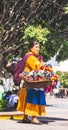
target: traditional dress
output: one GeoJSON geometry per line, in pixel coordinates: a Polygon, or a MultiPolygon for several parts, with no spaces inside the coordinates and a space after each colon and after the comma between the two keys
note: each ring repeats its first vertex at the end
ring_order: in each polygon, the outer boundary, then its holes
{"type": "MultiPolygon", "coordinates": [[[[46,104],[45,95],[44,88],[38,88],[40,89],[36,88],[31,88],[25,89],[27,88],[21,88],[20,91],[19,99],[18,104],[17,110],[24,112],[26,115],[35,116],[45,116],[46,114],[45,106],[46,104]]],[[[39,60],[36,56],[32,55],[30,55],[27,60],[26,62],[25,69],[24,70],[29,72],[33,70],[37,70],[38,69],[39,70],[41,65],[39,60]]]]}

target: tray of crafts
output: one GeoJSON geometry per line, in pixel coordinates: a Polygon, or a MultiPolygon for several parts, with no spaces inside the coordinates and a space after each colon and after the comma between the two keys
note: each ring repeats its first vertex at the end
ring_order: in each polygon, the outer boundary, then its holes
{"type": "Polygon", "coordinates": [[[33,81],[25,80],[25,85],[24,83],[25,87],[30,88],[45,88],[51,84],[51,79],[47,79],[38,81],[37,80],[35,81],[31,80],[33,81]]]}

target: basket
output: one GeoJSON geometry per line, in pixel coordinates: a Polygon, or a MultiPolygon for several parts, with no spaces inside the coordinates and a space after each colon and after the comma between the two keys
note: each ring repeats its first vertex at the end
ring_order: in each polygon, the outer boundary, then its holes
{"type": "Polygon", "coordinates": [[[35,81],[30,81],[26,80],[24,85],[26,86],[24,87],[31,88],[45,88],[51,84],[51,80],[49,79],[45,79],[47,80],[35,81]]]}

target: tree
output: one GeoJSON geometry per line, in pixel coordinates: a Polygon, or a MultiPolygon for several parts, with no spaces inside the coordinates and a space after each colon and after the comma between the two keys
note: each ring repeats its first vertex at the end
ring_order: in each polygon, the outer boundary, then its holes
{"type": "MultiPolygon", "coordinates": [[[[22,38],[23,34],[22,30],[30,24],[36,22],[42,23],[42,26],[43,28],[46,27],[52,32],[50,36],[49,34],[48,41],[49,39],[49,42],[55,31],[55,33],[54,38],[56,35],[56,40],[58,36],[60,36],[58,39],[62,36],[67,42],[67,31],[68,33],[67,24],[67,5],[67,0],[33,0],[0,0],[0,76],[2,71],[4,68],[5,63],[6,65],[6,59],[7,61],[9,57],[14,55],[15,53],[15,56],[22,53],[20,50],[21,47],[24,46],[25,43],[23,39],[22,38]],[[59,35],[57,34],[61,34],[59,35]],[[65,22],[62,22],[63,21],[65,22]]],[[[54,49],[57,44],[51,40],[51,42],[49,45],[47,41],[47,44],[46,49],[50,50],[50,53],[50,54],[47,54],[50,59],[51,52],[53,56],[55,54],[58,49],[58,45],[60,48],[61,44],[58,44],[56,51],[55,51],[54,49]],[[56,52],[51,51],[52,50],[53,50],[56,52]]]]}
{"type": "MultiPolygon", "coordinates": [[[[25,41],[25,43],[31,42],[32,40],[39,41],[41,45],[41,52],[40,53],[41,53],[41,55],[43,55],[44,56],[44,60],[47,61],[49,57],[47,57],[48,52],[47,52],[48,50],[46,50],[47,35],[49,35],[50,34],[50,31],[48,30],[48,28],[46,28],[46,27],[42,28],[42,25],[40,24],[37,25],[37,24],[34,24],[34,25],[29,25],[28,27],[24,29],[24,36],[22,38],[25,41]],[[45,57],[46,56],[46,57],[45,57]]],[[[28,48],[26,48],[26,51],[28,48]]],[[[25,50],[25,49],[22,49],[25,50]]],[[[25,46],[24,46],[25,47],[25,46]]]]}
{"type": "Polygon", "coordinates": [[[57,75],[59,76],[59,79],[63,87],[64,88],[68,88],[68,72],[63,72],[57,71],[57,75]]]}

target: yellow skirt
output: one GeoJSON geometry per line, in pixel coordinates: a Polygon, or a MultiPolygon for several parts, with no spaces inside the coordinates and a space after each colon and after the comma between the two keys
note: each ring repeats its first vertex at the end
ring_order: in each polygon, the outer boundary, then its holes
{"type": "Polygon", "coordinates": [[[24,112],[25,115],[34,116],[45,116],[46,114],[46,110],[44,104],[43,106],[29,103],[26,103],[26,97],[27,89],[26,88],[22,88],[21,87],[20,92],[18,103],[17,110],[24,112]]]}

